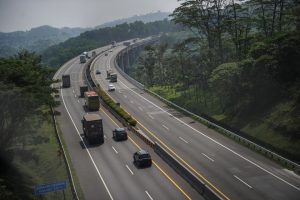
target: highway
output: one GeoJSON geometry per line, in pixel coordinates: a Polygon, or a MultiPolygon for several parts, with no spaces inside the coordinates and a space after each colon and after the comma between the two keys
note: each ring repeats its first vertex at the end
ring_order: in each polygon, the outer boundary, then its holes
{"type": "Polygon", "coordinates": [[[118,75],[118,82],[114,84],[117,90],[113,92],[109,92],[109,95],[116,101],[138,121],[138,127],[144,131],[152,140],[160,144],[165,148],[196,175],[203,180],[209,185],[221,196],[225,199],[243,199],[247,200],[268,199],[274,199],[278,200],[285,199],[293,200],[299,199],[300,193],[300,177],[292,172],[283,168],[277,164],[218,133],[170,108],[160,101],[136,87],[119,74],[115,68],[114,60],[118,52],[126,47],[120,46],[111,51],[108,56],[103,56],[96,59],[93,65],[92,72],[94,78],[106,91],[109,83],[106,79],[106,69],[111,67],[118,75]],[[95,75],[96,68],[102,71],[101,75],[95,75]]]}
{"type": "MultiPolygon", "coordinates": [[[[81,122],[82,117],[86,112],[83,107],[84,103],[83,99],[79,97],[79,86],[84,83],[86,84],[84,73],[84,64],[79,64],[79,58],[77,57],[68,62],[59,69],[54,78],[61,78],[62,74],[70,74],[71,78],[71,88],[60,88],[60,97],[61,105],[57,110],[62,113],[58,118],[59,126],[63,133],[64,139],[81,187],[84,195],[85,199],[118,199],[122,200],[143,199],[147,200],[162,199],[202,199],[200,195],[156,155],[146,144],[130,132],[128,141],[116,142],[112,139],[112,129],[122,126],[102,106],[99,112],[103,120],[105,139],[104,144],[97,146],[89,146],[85,140],[83,134],[81,122]],[[152,156],[153,164],[151,168],[137,169],[133,163],[133,153],[141,148],[148,150],[152,156]]],[[[97,53],[110,47],[107,46],[96,50],[97,53]]],[[[104,54],[100,54],[99,59],[104,57],[104,54]]],[[[60,83],[55,85],[58,87],[60,83]]]]}

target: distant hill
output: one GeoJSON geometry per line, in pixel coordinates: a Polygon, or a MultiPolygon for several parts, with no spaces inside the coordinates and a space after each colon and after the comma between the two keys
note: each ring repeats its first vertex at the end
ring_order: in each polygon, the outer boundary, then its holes
{"type": "Polygon", "coordinates": [[[158,11],[157,12],[145,14],[146,15],[137,15],[127,18],[120,19],[105,23],[95,27],[97,29],[107,27],[111,27],[115,26],[119,24],[126,23],[132,23],[136,21],[141,21],[145,23],[157,21],[164,20],[162,19],[168,18],[169,14],[171,14],[172,13],[158,11]]]}
{"type": "Polygon", "coordinates": [[[138,21],[145,23],[163,20],[163,19],[167,18],[170,13],[157,11],[159,12],[150,13],[143,15],[136,15],[128,18],[120,19],[105,23],[101,25],[97,26],[93,28],[66,28],[68,27],[60,28],[56,28],[46,25],[34,28],[28,31],[19,31],[7,33],[0,32],[0,57],[7,57],[16,54],[19,50],[23,49],[27,49],[39,53],[43,52],[47,48],[65,41],[70,38],[76,37],[80,35],[81,33],[95,29],[99,29],[107,27],[113,27],[125,23],[132,23],[138,21]]]}
{"type": "Polygon", "coordinates": [[[144,23],[141,21],[136,21],[133,23],[128,24],[128,23],[119,24],[114,27],[110,27],[100,28],[95,30],[87,31],[74,38],[71,38],[59,44],[51,46],[42,52],[42,59],[43,63],[53,67],[59,67],[61,64],[85,51],[87,51],[103,46],[107,45],[114,41],[118,42],[134,38],[140,38],[161,33],[178,31],[182,29],[181,25],[176,25],[168,20],[163,20],[159,21],[144,23]]]}
{"type": "Polygon", "coordinates": [[[36,27],[28,31],[19,31],[7,33],[0,32],[0,57],[5,57],[10,56],[17,53],[21,49],[27,49],[33,51],[40,52],[53,45],[64,41],[72,37],[75,37],[86,31],[91,29],[77,28],[69,28],[65,27],[60,29],[45,25],[45,26],[36,27]]]}

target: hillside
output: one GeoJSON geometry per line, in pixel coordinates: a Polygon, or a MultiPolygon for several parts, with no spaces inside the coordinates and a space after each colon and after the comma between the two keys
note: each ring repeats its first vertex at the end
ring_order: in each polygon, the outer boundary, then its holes
{"type": "Polygon", "coordinates": [[[164,20],[162,19],[168,18],[170,13],[166,12],[157,11],[157,12],[145,14],[146,15],[137,15],[127,18],[120,19],[105,23],[95,27],[97,29],[107,27],[111,27],[115,26],[119,24],[126,23],[132,23],[136,21],[141,21],[145,23],[157,21],[164,20]]]}
{"type": "Polygon", "coordinates": [[[5,57],[10,56],[16,54],[19,50],[23,49],[27,49],[31,51],[41,52],[43,50],[53,45],[64,41],[72,37],[76,37],[81,33],[90,29],[76,28],[60,28],[60,29],[49,26],[40,26],[32,29],[28,31],[19,31],[7,33],[0,32],[0,57],[5,57]]]}
{"type": "Polygon", "coordinates": [[[138,21],[129,24],[125,23],[117,25],[114,27],[107,27],[96,30],[87,31],[74,38],[71,38],[64,42],[53,46],[45,50],[42,54],[42,59],[44,63],[52,67],[58,67],[68,60],[76,56],[85,51],[87,51],[103,46],[110,44],[113,40],[117,42],[130,39],[139,37],[139,38],[148,36],[158,34],[162,32],[171,32],[180,30],[182,27],[171,22],[165,19],[165,20],[153,22],[145,23],[138,21]]]}
{"type": "Polygon", "coordinates": [[[214,4],[209,7],[202,7],[201,2],[189,1],[176,9],[172,15],[175,22],[189,28],[193,32],[178,32],[162,36],[159,45],[148,46],[134,65],[128,70],[131,75],[150,89],[182,107],[230,129],[238,134],[286,157],[300,164],[300,78],[300,33],[300,28],[296,22],[299,15],[293,2],[289,2],[280,8],[276,8],[272,3],[264,5],[266,10],[261,9],[261,2],[251,0],[239,5],[226,2],[226,10],[222,11],[214,4]]]}

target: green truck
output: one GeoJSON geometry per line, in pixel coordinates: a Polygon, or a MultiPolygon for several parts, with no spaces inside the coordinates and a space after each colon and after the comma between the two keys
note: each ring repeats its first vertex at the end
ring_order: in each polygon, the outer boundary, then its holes
{"type": "Polygon", "coordinates": [[[98,96],[96,92],[92,91],[86,91],[88,92],[84,92],[85,101],[85,105],[88,110],[93,111],[99,110],[100,106],[99,96],[98,96]]]}
{"type": "Polygon", "coordinates": [[[103,126],[102,119],[99,114],[85,114],[83,117],[82,122],[83,130],[85,138],[91,146],[92,145],[98,144],[102,144],[104,143],[104,139],[103,126]]]}

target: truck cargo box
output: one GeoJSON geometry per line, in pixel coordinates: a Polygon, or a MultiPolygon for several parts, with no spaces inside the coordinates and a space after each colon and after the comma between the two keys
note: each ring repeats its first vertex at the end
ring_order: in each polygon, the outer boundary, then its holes
{"type": "Polygon", "coordinates": [[[62,75],[62,87],[65,88],[69,88],[71,86],[70,81],[70,75],[66,74],[64,75],[62,75]]]}

